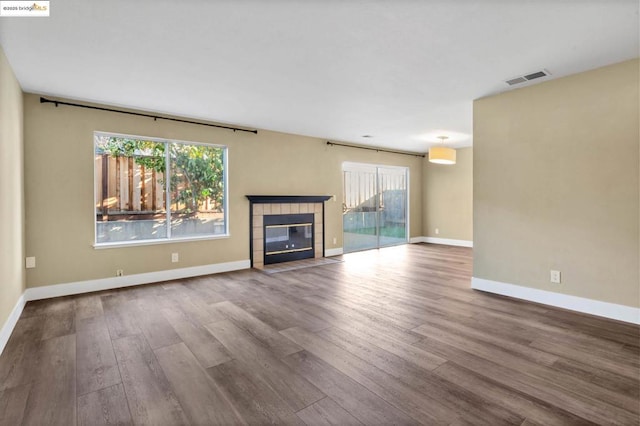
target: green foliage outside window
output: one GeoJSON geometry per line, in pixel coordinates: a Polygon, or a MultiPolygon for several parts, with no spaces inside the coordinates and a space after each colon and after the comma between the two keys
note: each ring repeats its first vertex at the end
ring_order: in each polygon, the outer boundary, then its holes
{"type": "MultiPolygon", "coordinates": [[[[180,189],[174,201],[185,205],[184,213],[195,213],[204,202],[208,200],[214,203],[218,211],[222,211],[224,194],[224,149],[215,146],[191,144],[167,143],[119,137],[104,137],[97,145],[97,150],[116,158],[122,157],[131,158],[138,164],[163,175],[167,171],[166,162],[167,156],[165,152],[168,146],[170,163],[169,172],[169,178],[170,189],[172,193],[180,189]]],[[[163,186],[167,183],[157,179],[163,186]]]]}

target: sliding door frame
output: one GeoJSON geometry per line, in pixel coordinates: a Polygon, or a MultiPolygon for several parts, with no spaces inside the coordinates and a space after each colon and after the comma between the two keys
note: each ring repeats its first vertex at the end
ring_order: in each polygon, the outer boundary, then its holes
{"type": "Polygon", "coordinates": [[[376,201],[375,210],[375,220],[376,246],[368,248],[347,250],[346,244],[344,220],[345,217],[343,212],[342,226],[343,236],[343,251],[346,253],[399,245],[407,244],[410,240],[409,234],[410,230],[410,168],[407,166],[399,166],[379,164],[354,162],[343,162],[342,167],[343,193],[342,195],[343,205],[346,205],[346,192],[345,173],[349,168],[356,169],[360,168],[363,172],[368,169],[375,173],[375,187],[376,191],[375,196],[376,201]],[[404,205],[405,211],[405,236],[404,241],[395,243],[381,245],[380,224],[380,215],[381,211],[380,206],[383,193],[381,186],[380,169],[396,169],[404,172],[405,178],[405,201],[404,205]]]}

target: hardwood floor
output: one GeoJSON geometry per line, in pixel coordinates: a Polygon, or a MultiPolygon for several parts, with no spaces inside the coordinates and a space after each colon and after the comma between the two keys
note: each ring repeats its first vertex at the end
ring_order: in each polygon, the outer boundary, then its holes
{"type": "Polygon", "coordinates": [[[28,303],[0,360],[0,425],[99,425],[103,424],[194,425],[232,424],[389,425],[433,424],[454,425],[568,425],[611,424],[638,425],[640,421],[640,327],[470,290],[471,249],[431,245],[410,245],[347,255],[342,262],[271,274],[250,270],[28,303]]]}

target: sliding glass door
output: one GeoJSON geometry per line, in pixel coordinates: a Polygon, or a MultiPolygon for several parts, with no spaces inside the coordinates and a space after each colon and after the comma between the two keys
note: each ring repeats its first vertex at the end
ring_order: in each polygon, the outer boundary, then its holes
{"type": "Polygon", "coordinates": [[[343,222],[344,252],[350,252],[406,243],[408,236],[408,168],[402,167],[380,166],[356,163],[343,163],[343,222]]]}
{"type": "Polygon", "coordinates": [[[408,191],[407,187],[408,173],[408,168],[400,167],[378,167],[379,205],[378,217],[379,233],[379,246],[386,246],[408,243],[408,191]]]}

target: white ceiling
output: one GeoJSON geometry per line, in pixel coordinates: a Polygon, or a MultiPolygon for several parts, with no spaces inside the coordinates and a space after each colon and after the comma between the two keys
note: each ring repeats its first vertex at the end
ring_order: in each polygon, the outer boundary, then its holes
{"type": "Polygon", "coordinates": [[[553,74],[542,81],[630,59],[639,56],[639,5],[637,0],[562,0],[528,1],[492,0],[432,1],[279,0],[274,1],[52,0],[50,18],[0,18],[0,41],[22,87],[25,91],[337,140],[425,153],[441,134],[450,136],[456,147],[472,145],[472,100],[509,89],[504,80],[546,68],[553,74]]]}

